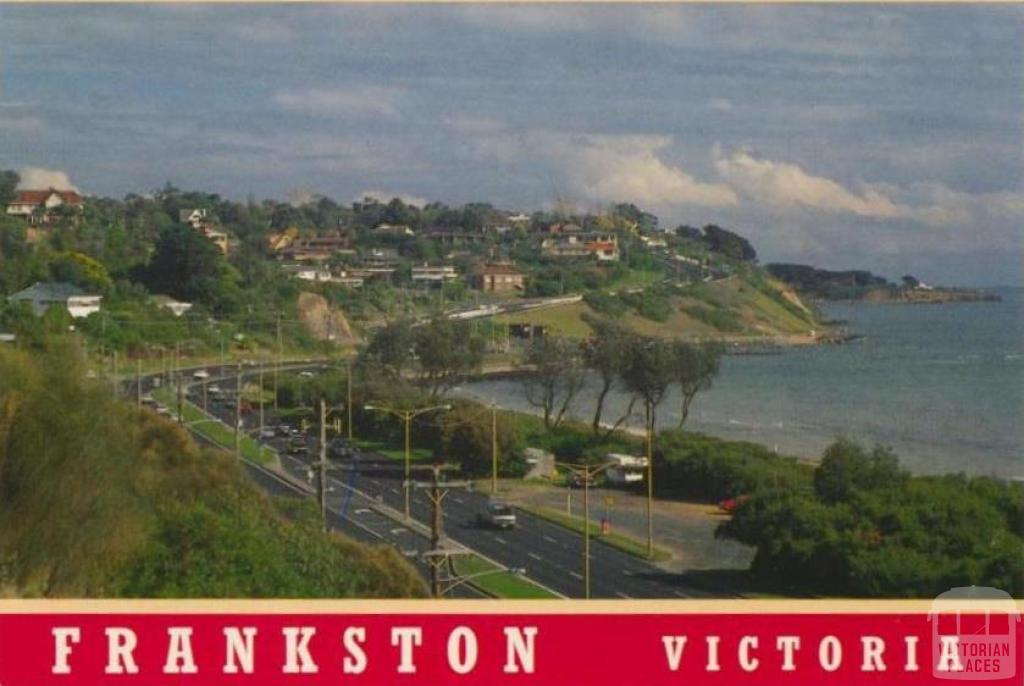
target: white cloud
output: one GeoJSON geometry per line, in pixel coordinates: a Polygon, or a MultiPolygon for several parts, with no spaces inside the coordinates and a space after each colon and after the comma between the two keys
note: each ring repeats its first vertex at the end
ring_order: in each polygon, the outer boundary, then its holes
{"type": "Polygon", "coordinates": [[[33,167],[28,167],[17,170],[20,177],[19,188],[27,190],[33,189],[38,190],[53,188],[60,190],[71,190],[79,192],[78,188],[71,182],[68,174],[64,171],[33,167]]]}
{"type": "Polygon", "coordinates": [[[357,202],[369,198],[385,204],[396,198],[400,199],[405,205],[410,205],[422,208],[431,202],[427,199],[404,193],[375,190],[365,190],[353,198],[353,202],[357,202]]]}
{"type": "Polygon", "coordinates": [[[714,207],[734,205],[737,201],[736,193],[726,185],[701,182],[679,166],[666,162],[658,154],[673,143],[672,138],[667,136],[622,136],[577,136],[565,141],[553,149],[569,182],[588,199],[596,201],[627,201],[654,206],[689,204],[714,207]]]}
{"type": "Polygon", "coordinates": [[[273,101],[284,109],[310,114],[345,117],[368,118],[381,117],[394,120],[402,118],[400,106],[404,93],[398,89],[369,85],[340,88],[312,88],[303,90],[279,92],[273,96],[273,101]]]}

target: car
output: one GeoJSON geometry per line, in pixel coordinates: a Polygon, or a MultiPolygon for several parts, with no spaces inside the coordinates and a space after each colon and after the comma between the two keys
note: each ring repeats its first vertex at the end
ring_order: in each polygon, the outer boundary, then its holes
{"type": "Polygon", "coordinates": [[[516,527],[516,516],[512,508],[504,503],[494,501],[490,501],[482,511],[477,514],[476,520],[478,525],[484,527],[505,529],[516,527]]]}
{"type": "MultiPolygon", "coordinates": [[[[581,474],[573,472],[567,477],[567,485],[571,488],[584,488],[584,478],[581,474]]],[[[586,486],[589,488],[594,488],[597,483],[596,477],[591,476],[586,479],[586,486]]]]}
{"type": "Polygon", "coordinates": [[[293,428],[286,424],[278,424],[274,429],[276,436],[283,437],[288,437],[293,435],[293,428]]]}
{"type": "Polygon", "coordinates": [[[264,439],[271,439],[275,437],[276,433],[273,427],[265,427],[259,431],[259,438],[264,439]]]}
{"type": "Polygon", "coordinates": [[[142,396],[140,400],[142,405],[149,407],[157,407],[157,402],[150,393],[142,396]]]}
{"type": "Polygon", "coordinates": [[[304,436],[294,436],[288,440],[286,450],[288,454],[298,454],[306,452],[308,448],[304,436]]]}
{"type": "Polygon", "coordinates": [[[193,372],[193,378],[201,380],[206,379],[210,377],[210,373],[205,369],[201,369],[193,372]]]}
{"type": "Polygon", "coordinates": [[[312,371],[306,370],[299,373],[298,376],[305,378],[311,378],[315,376],[315,375],[312,371]]]}

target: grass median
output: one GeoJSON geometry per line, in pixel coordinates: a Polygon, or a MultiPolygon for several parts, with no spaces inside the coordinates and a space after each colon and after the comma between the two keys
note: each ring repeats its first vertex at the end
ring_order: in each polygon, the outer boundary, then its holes
{"type": "Polygon", "coordinates": [[[457,574],[464,577],[479,574],[480,576],[467,582],[498,598],[505,599],[551,599],[560,597],[535,583],[526,577],[517,575],[507,571],[499,571],[501,568],[486,560],[475,555],[458,556],[454,563],[457,574]]]}
{"type": "MultiPolygon", "coordinates": [[[[201,435],[228,450],[233,450],[234,442],[234,433],[231,427],[207,414],[187,400],[183,405],[183,421],[189,430],[201,435]]],[[[273,460],[273,452],[261,446],[259,442],[250,436],[242,435],[240,442],[240,450],[243,457],[259,464],[270,464],[273,460]]],[[[166,406],[171,412],[173,418],[177,413],[177,402],[174,390],[168,386],[154,390],[152,394],[154,399],[166,406]]]]}
{"type": "MultiPolygon", "coordinates": [[[[664,561],[671,559],[671,553],[663,548],[655,547],[653,557],[648,556],[646,543],[621,534],[614,533],[602,534],[599,522],[590,521],[590,533],[592,538],[636,557],[657,562],[664,561]]],[[[582,535],[584,531],[584,522],[581,518],[569,515],[550,508],[525,505],[515,505],[533,515],[545,520],[576,532],[582,535]]]]}

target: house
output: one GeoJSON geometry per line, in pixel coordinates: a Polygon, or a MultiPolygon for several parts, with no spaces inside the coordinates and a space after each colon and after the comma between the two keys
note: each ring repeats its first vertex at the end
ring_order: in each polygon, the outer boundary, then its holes
{"type": "Polygon", "coordinates": [[[525,290],[525,275],[513,265],[509,263],[486,263],[477,266],[472,272],[471,281],[473,288],[487,292],[507,293],[525,290]]]}
{"type": "Polygon", "coordinates": [[[50,188],[46,190],[22,190],[16,191],[14,199],[7,205],[6,214],[26,219],[32,224],[49,224],[55,217],[54,211],[61,207],[65,207],[77,211],[81,211],[84,205],[84,199],[75,191],[50,188]]]}
{"type": "Polygon", "coordinates": [[[369,266],[392,267],[398,264],[399,258],[399,254],[397,250],[393,248],[371,248],[360,253],[360,260],[363,265],[369,266]]]}
{"type": "Polygon", "coordinates": [[[11,343],[13,344],[16,340],[16,335],[13,333],[4,332],[0,332],[0,343],[11,343]]]}
{"type": "Polygon", "coordinates": [[[592,257],[599,261],[617,261],[619,257],[618,239],[614,234],[598,234],[580,235],[572,233],[563,235],[555,235],[543,239],[541,243],[541,251],[543,256],[551,258],[571,258],[592,257]]]}
{"type": "Polygon", "coordinates": [[[322,262],[328,260],[335,254],[350,255],[355,255],[356,251],[352,248],[352,236],[346,233],[333,235],[315,236],[303,239],[293,239],[278,251],[279,256],[294,261],[307,261],[322,262]]]}
{"type": "Polygon", "coordinates": [[[455,279],[459,276],[454,266],[447,265],[431,266],[425,263],[420,266],[413,266],[411,269],[411,280],[417,284],[436,284],[455,279]]]}
{"type": "Polygon", "coordinates": [[[295,278],[306,281],[321,283],[331,283],[356,288],[361,287],[364,282],[363,278],[355,275],[349,270],[332,270],[324,266],[300,264],[290,264],[283,267],[285,271],[295,278]]]}
{"type": "Polygon", "coordinates": [[[521,213],[511,214],[507,216],[507,221],[514,225],[529,225],[531,221],[531,217],[529,215],[519,212],[521,213]]]}
{"type": "Polygon", "coordinates": [[[406,225],[394,225],[386,223],[381,223],[374,230],[378,235],[397,236],[406,236],[410,237],[416,235],[412,228],[406,225]]]}
{"type": "Polygon", "coordinates": [[[191,208],[187,209],[179,209],[179,223],[187,224],[198,230],[207,224],[208,210],[204,208],[191,208]]]}
{"type": "Polygon", "coordinates": [[[85,317],[100,310],[102,296],[94,294],[87,294],[81,289],[71,284],[62,282],[54,282],[44,283],[38,282],[29,287],[8,297],[8,301],[29,303],[37,317],[43,314],[52,306],[60,306],[66,308],[72,317],[77,318],[85,317]]]}
{"type": "Polygon", "coordinates": [[[204,226],[201,230],[204,236],[218,247],[222,253],[227,254],[229,247],[229,240],[226,233],[216,230],[208,226],[204,226]]]}
{"type": "Polygon", "coordinates": [[[564,223],[554,223],[541,230],[542,232],[551,235],[574,234],[582,233],[583,229],[578,225],[571,222],[564,223]]]}
{"type": "Polygon", "coordinates": [[[175,316],[180,317],[192,308],[192,303],[178,301],[166,295],[156,295],[151,300],[159,307],[170,310],[175,316]]]}

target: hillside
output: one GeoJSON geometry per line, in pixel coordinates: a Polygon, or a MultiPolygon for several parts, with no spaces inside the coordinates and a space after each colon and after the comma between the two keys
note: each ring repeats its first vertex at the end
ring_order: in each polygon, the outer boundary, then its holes
{"type": "Polygon", "coordinates": [[[0,586],[5,596],[35,597],[407,597],[424,595],[423,584],[416,573],[394,550],[364,546],[336,534],[323,535],[315,511],[298,501],[278,502],[258,491],[229,456],[200,449],[176,424],[113,399],[108,386],[86,380],[73,350],[62,349],[35,356],[0,349],[0,560],[0,586]]]}
{"type": "Polygon", "coordinates": [[[616,317],[641,334],[686,339],[713,339],[733,341],[750,341],[768,339],[777,342],[801,343],[811,342],[822,326],[813,310],[807,306],[793,290],[766,275],[756,267],[750,267],[736,274],[710,282],[671,287],[651,286],[638,293],[594,297],[589,295],[581,302],[497,317],[500,323],[531,323],[568,336],[583,337],[591,331],[585,319],[600,314],[616,317]]]}

